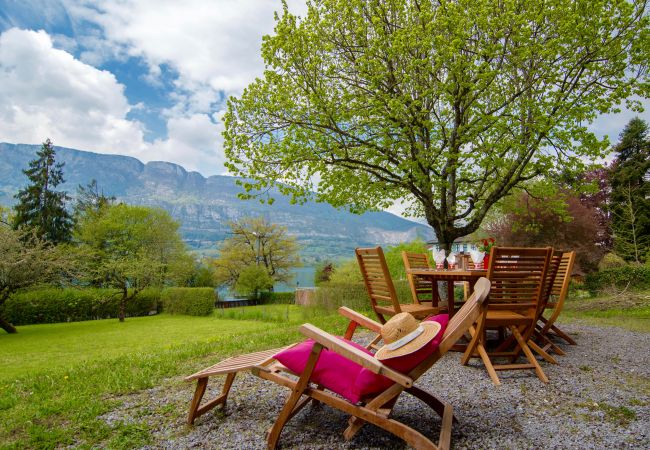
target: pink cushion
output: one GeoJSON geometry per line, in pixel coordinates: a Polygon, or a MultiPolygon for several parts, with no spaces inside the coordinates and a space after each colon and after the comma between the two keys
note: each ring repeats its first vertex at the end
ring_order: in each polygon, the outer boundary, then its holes
{"type": "MultiPolygon", "coordinates": [[[[353,403],[357,403],[364,396],[384,390],[393,384],[392,381],[365,368],[330,350],[323,349],[311,377],[311,381],[324,386],[328,389],[339,394],[353,403]]],[[[303,372],[314,343],[313,339],[309,339],[275,355],[275,359],[295,373],[299,374],[303,372]]],[[[354,342],[339,338],[371,356],[373,354],[362,346],[354,342]]]]}
{"type": "MultiPolygon", "coordinates": [[[[354,403],[358,403],[363,397],[385,390],[394,383],[384,376],[376,374],[356,363],[330,350],[323,349],[311,377],[311,381],[321,385],[354,403]]],[[[412,354],[383,361],[386,365],[406,374],[438,349],[448,322],[448,314],[442,314],[426,319],[441,323],[441,331],[430,343],[412,354]]],[[[275,355],[275,359],[295,373],[299,374],[303,372],[315,341],[309,339],[275,355]]],[[[367,354],[372,355],[370,351],[355,342],[339,338],[367,354]]]]}

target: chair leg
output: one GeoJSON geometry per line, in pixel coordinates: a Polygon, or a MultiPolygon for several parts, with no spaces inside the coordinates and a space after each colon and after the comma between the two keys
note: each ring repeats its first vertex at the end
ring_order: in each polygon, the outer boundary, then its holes
{"type": "Polygon", "coordinates": [[[193,398],[191,402],[190,409],[187,421],[188,424],[192,425],[198,416],[197,412],[202,398],[205,392],[207,386],[208,378],[207,377],[198,379],[196,389],[193,398]]]}
{"type": "MultiPolygon", "coordinates": [[[[297,411],[294,411],[305,390],[309,385],[310,378],[322,350],[323,346],[315,342],[312,348],[310,355],[304,370],[284,405],[275,423],[268,434],[267,441],[267,445],[269,449],[275,449],[279,440],[280,435],[285,424],[297,411]]],[[[302,408],[307,402],[302,403],[304,404],[299,405],[298,410],[302,408]]]]}
{"type": "Polygon", "coordinates": [[[576,341],[574,340],[564,332],[554,325],[551,325],[551,330],[561,338],[571,345],[577,345],[576,341]]]}
{"type": "Polygon", "coordinates": [[[515,326],[511,326],[510,329],[522,350],[531,364],[535,370],[537,375],[543,383],[547,383],[549,381],[535,357],[526,343],[518,328],[515,326]]]}
{"type": "Polygon", "coordinates": [[[532,340],[532,339],[528,341],[529,347],[538,354],[544,359],[548,362],[554,364],[558,364],[557,360],[556,360],[542,348],[540,347],[532,340]]]}

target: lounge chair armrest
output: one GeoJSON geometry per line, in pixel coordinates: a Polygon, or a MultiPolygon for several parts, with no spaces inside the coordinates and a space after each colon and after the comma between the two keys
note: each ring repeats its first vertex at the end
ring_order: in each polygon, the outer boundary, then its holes
{"type": "Polygon", "coordinates": [[[339,314],[372,331],[379,333],[381,328],[381,324],[351,309],[343,306],[338,309],[339,314]]]}
{"type": "Polygon", "coordinates": [[[363,352],[357,348],[311,324],[305,324],[300,327],[300,332],[307,337],[312,339],[326,348],[360,365],[377,374],[380,374],[405,387],[411,387],[413,382],[411,378],[385,365],[375,358],[363,352]]]}

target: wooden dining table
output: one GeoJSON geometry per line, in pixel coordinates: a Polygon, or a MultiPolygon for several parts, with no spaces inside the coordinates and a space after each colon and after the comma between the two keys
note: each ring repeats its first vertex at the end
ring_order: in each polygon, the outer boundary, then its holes
{"type": "Polygon", "coordinates": [[[447,286],[448,312],[450,319],[454,313],[454,282],[458,281],[469,282],[470,288],[470,295],[473,291],[474,285],[478,279],[487,275],[487,270],[481,269],[460,270],[454,269],[433,269],[415,268],[408,270],[409,274],[429,280],[432,284],[432,305],[437,306],[440,300],[438,283],[442,282],[446,282],[447,286]]]}

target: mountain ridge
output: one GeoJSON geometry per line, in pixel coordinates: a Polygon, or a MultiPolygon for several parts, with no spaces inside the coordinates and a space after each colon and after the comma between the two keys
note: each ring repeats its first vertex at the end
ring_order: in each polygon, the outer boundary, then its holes
{"type": "MultiPolygon", "coordinates": [[[[276,200],[271,206],[252,200],[241,200],[237,196],[243,189],[235,184],[239,178],[223,175],[204,176],[197,171],[188,171],[179,164],[163,161],[152,161],[145,163],[131,156],[98,153],[56,146],[57,161],[65,164],[63,169],[65,182],[59,188],[75,195],[78,185],[86,185],[94,178],[104,194],[114,196],[124,203],[162,207],[181,223],[180,231],[189,246],[204,253],[214,253],[215,244],[228,234],[228,221],[251,215],[263,215],[273,222],[287,227],[290,234],[295,234],[303,245],[303,256],[316,260],[351,257],[356,246],[389,245],[417,238],[430,239],[434,234],[429,227],[386,212],[370,212],[359,215],[336,209],[325,203],[307,202],[303,205],[290,204],[290,200],[273,188],[270,195],[276,200]]],[[[28,182],[22,171],[35,156],[40,145],[0,143],[0,204],[9,206],[15,203],[13,195],[28,182]]]]}

